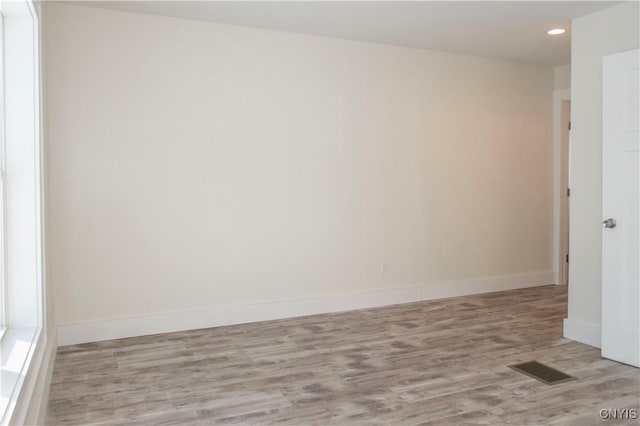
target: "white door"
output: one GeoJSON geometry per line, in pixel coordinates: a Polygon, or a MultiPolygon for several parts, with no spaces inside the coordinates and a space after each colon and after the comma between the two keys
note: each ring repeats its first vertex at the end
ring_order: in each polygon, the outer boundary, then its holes
{"type": "Polygon", "coordinates": [[[640,49],[603,57],[603,225],[602,242],[603,246],[602,273],[602,356],[610,359],[640,367],[640,253],[639,249],[640,233],[640,175],[639,171],[640,143],[640,110],[639,106],[640,78],[639,67],[640,49]]]}

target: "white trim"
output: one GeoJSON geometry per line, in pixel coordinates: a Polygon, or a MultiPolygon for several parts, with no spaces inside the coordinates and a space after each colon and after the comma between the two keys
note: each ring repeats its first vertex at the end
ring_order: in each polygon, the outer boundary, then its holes
{"type": "Polygon", "coordinates": [[[50,388],[57,346],[54,333],[52,338],[47,340],[44,333],[40,333],[40,341],[36,344],[31,345],[32,349],[36,348],[31,359],[26,364],[21,375],[23,382],[20,392],[12,402],[10,406],[11,410],[6,413],[3,421],[3,425],[8,423],[13,424],[37,425],[46,424],[46,415],[50,388]]]}
{"type": "Polygon", "coordinates": [[[44,288],[45,277],[44,260],[44,185],[44,155],[42,117],[43,108],[42,97],[41,38],[39,10],[40,4],[35,4],[33,0],[29,0],[27,4],[34,24],[33,29],[34,95],[34,134],[35,138],[34,161],[35,200],[36,252],[36,321],[38,326],[46,330],[48,325],[45,321],[46,310],[44,288]]]}
{"type": "Polygon", "coordinates": [[[2,336],[7,325],[6,306],[7,292],[6,285],[7,281],[6,264],[7,266],[6,228],[6,185],[5,181],[6,177],[6,170],[5,129],[5,99],[4,90],[5,86],[4,43],[4,17],[0,11],[0,113],[0,192],[0,251],[1,249],[0,259],[0,325],[3,329],[2,336]]]}
{"type": "Polygon", "coordinates": [[[574,340],[597,348],[601,348],[601,329],[599,325],[585,322],[565,317],[563,327],[563,336],[568,339],[574,340]]]}
{"type": "Polygon", "coordinates": [[[0,373],[0,381],[2,385],[0,389],[0,396],[2,411],[0,422],[3,426],[11,423],[18,424],[13,417],[17,407],[23,402],[24,398],[19,398],[23,395],[30,399],[29,393],[22,394],[27,376],[32,370],[32,365],[37,369],[40,364],[40,360],[38,356],[42,351],[37,350],[41,336],[40,329],[27,327],[25,328],[9,328],[6,333],[2,342],[0,373]]]}
{"type": "Polygon", "coordinates": [[[238,305],[228,305],[190,311],[165,313],[140,317],[113,319],[84,323],[62,325],[58,327],[58,341],[61,346],[107,340],[162,333],[246,323],[352,310],[434,299],[546,285],[551,284],[553,276],[551,272],[444,282],[418,285],[408,287],[366,291],[362,293],[330,295],[294,300],[238,305]]]}
{"type": "Polygon", "coordinates": [[[553,238],[552,265],[554,272],[553,282],[556,284],[560,283],[560,279],[559,275],[561,270],[560,259],[560,215],[561,197],[563,197],[563,188],[561,188],[561,166],[560,162],[561,154],[561,105],[562,101],[571,99],[571,89],[555,90],[552,95],[553,135],[552,139],[553,143],[552,153],[553,169],[553,238]]]}
{"type": "Polygon", "coordinates": [[[29,413],[33,413],[33,419],[26,418],[25,424],[31,424],[44,425],[48,424],[47,419],[49,398],[54,369],[57,353],[57,337],[56,333],[51,333],[51,338],[46,347],[39,373],[36,380],[33,393],[36,397],[31,397],[33,401],[28,410],[29,413]]]}

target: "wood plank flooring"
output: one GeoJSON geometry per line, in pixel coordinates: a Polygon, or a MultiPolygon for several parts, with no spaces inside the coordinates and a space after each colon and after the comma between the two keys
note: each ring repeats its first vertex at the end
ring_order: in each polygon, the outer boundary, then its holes
{"type": "MultiPolygon", "coordinates": [[[[48,414],[48,425],[148,425],[277,424],[304,425],[397,424],[503,424],[508,425],[553,424],[587,425],[616,424],[599,418],[600,409],[639,408],[640,378],[638,369],[601,358],[599,350],[562,338],[562,321],[566,314],[566,287],[549,286],[339,313],[109,341],[59,348],[53,375],[48,414]],[[550,387],[507,367],[514,363],[536,360],[574,376],[578,379],[550,387]]],[[[638,424],[627,419],[624,424],[638,424]]]]}

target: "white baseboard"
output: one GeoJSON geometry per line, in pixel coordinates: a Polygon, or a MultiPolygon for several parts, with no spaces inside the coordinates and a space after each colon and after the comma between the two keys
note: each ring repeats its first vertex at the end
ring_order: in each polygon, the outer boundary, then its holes
{"type": "Polygon", "coordinates": [[[461,296],[532,287],[545,285],[549,285],[553,283],[553,272],[527,274],[464,280],[450,281],[426,284],[422,286],[422,300],[427,300],[461,296]]]}
{"type": "Polygon", "coordinates": [[[58,327],[58,341],[61,346],[170,332],[287,318],[414,302],[418,301],[546,285],[552,284],[553,272],[444,282],[347,294],[340,294],[277,302],[219,306],[204,309],[84,323],[62,325],[58,327]]]}
{"type": "Polygon", "coordinates": [[[573,340],[598,348],[601,348],[601,329],[599,325],[585,322],[565,317],[563,327],[563,333],[564,337],[573,340]]]}

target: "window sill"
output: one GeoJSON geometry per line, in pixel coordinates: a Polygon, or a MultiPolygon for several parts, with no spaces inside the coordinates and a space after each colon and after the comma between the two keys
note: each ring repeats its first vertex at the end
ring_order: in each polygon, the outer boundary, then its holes
{"type": "Polygon", "coordinates": [[[0,344],[0,413],[3,425],[8,422],[14,409],[32,359],[40,333],[40,328],[32,327],[26,328],[7,328],[0,344]]]}

